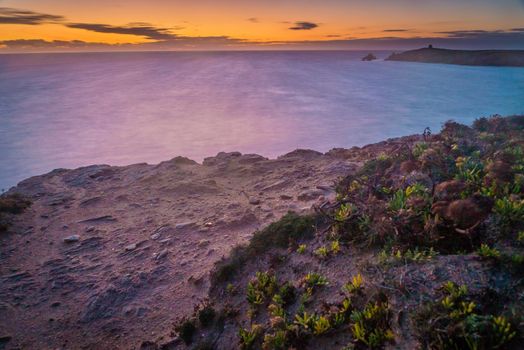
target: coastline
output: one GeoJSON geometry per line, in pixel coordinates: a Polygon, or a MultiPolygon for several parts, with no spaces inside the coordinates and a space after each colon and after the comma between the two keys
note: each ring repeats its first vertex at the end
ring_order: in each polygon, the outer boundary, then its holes
{"type": "MultiPolygon", "coordinates": [[[[279,276],[291,281],[309,270],[323,272],[332,284],[315,299],[333,304],[342,284],[350,276],[362,272],[367,285],[385,285],[384,290],[405,288],[410,294],[394,294],[390,305],[397,310],[410,310],[415,298],[434,299],[440,283],[448,279],[474,286],[477,292],[488,286],[496,271],[472,253],[424,257],[422,261],[384,266],[376,262],[379,250],[365,246],[359,241],[339,247],[343,253],[320,257],[317,252],[325,245],[326,223],[315,224],[316,232],[307,241],[308,253],[301,255],[291,248],[272,247],[278,240],[269,236],[263,241],[264,248],[254,260],[242,260],[238,273],[228,272],[224,281],[219,278],[221,271],[264,235],[270,235],[290,210],[303,218],[310,218],[340,205],[340,190],[349,187],[344,181],[360,174],[372,164],[397,157],[426,143],[441,147],[448,134],[406,136],[352,149],[333,149],[323,154],[312,150],[296,150],[272,160],[255,154],[223,153],[207,158],[200,164],[181,156],[156,165],[138,164],[117,167],[97,165],[70,170],[60,169],[24,180],[6,194],[20,193],[33,204],[21,214],[11,216],[12,224],[8,232],[0,235],[1,310],[7,316],[0,320],[1,338],[7,340],[7,348],[58,347],[88,348],[186,349],[185,340],[178,326],[209,302],[220,312],[233,305],[239,316],[225,314],[226,329],[199,328],[192,342],[203,344],[209,339],[216,339],[213,348],[228,349],[237,344],[237,324],[244,325],[250,312],[245,305],[244,288],[257,270],[278,271],[279,276]],[[403,286],[390,282],[399,276],[404,277],[403,286]],[[228,293],[230,283],[236,292],[228,293]]],[[[396,183],[434,183],[414,165],[403,162],[400,167],[396,162],[386,172],[392,187],[396,183]]],[[[400,348],[413,348],[417,344],[412,329],[403,324],[405,317],[399,313],[393,327],[400,348]]],[[[452,137],[464,138],[466,148],[479,131],[451,122],[452,137]]],[[[329,348],[330,337],[312,340],[311,347],[329,348]]],[[[263,314],[252,316],[264,325],[274,323],[263,314]]],[[[505,285],[513,280],[508,270],[501,275],[505,285]]],[[[487,124],[490,129],[499,120],[496,116],[487,124]]],[[[294,228],[291,223],[284,226],[286,234],[294,228]]],[[[346,334],[339,341],[350,341],[346,334]]],[[[430,162],[435,155],[427,151],[430,162]]],[[[294,283],[300,289],[303,281],[294,283]]]]}
{"type": "Polygon", "coordinates": [[[474,66],[514,67],[524,67],[524,50],[456,50],[437,48],[430,47],[407,51],[399,53],[392,53],[385,61],[397,61],[427,63],[435,63],[474,66]]]}

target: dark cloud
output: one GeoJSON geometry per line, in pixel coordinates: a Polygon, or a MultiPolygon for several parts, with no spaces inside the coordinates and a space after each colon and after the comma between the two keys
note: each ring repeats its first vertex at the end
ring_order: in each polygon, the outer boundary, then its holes
{"type": "Polygon", "coordinates": [[[178,35],[170,33],[170,29],[166,28],[161,28],[155,27],[147,23],[132,23],[125,26],[114,26],[106,24],[84,23],[69,23],[65,26],[72,28],[81,29],[102,33],[106,33],[121,34],[141,36],[154,40],[168,40],[176,38],[178,35]]]}
{"type": "Polygon", "coordinates": [[[259,19],[255,17],[250,17],[252,18],[248,18],[247,21],[254,23],[259,23],[259,19]]]}
{"type": "Polygon", "coordinates": [[[410,30],[408,29],[387,29],[383,30],[383,32],[406,32],[410,30]]]}
{"type": "Polygon", "coordinates": [[[10,40],[0,41],[0,50],[13,51],[11,52],[35,51],[91,51],[95,50],[114,51],[161,50],[185,50],[202,49],[211,50],[228,48],[232,46],[240,48],[248,42],[242,39],[238,39],[225,36],[192,37],[188,36],[178,36],[167,40],[150,42],[148,43],[132,43],[112,44],[78,41],[80,40],[62,41],[58,40],[52,41],[48,41],[40,39],[30,39],[10,40]]]}
{"type": "Polygon", "coordinates": [[[25,10],[14,9],[12,8],[0,7],[0,24],[13,24],[34,25],[38,25],[46,23],[54,23],[63,21],[65,17],[54,15],[46,14],[25,10]]]}
{"type": "Polygon", "coordinates": [[[318,24],[311,22],[300,21],[294,23],[294,26],[289,28],[291,30],[311,30],[318,27],[318,24]]]}
{"type": "Polygon", "coordinates": [[[469,40],[475,42],[491,43],[496,46],[507,44],[511,46],[520,47],[524,46],[524,28],[516,28],[509,30],[495,30],[491,31],[481,30],[461,30],[437,32],[437,34],[444,35],[446,39],[454,39],[458,41],[463,40],[469,40]]]}
{"type": "Polygon", "coordinates": [[[57,40],[53,41],[48,41],[40,39],[19,39],[17,40],[10,40],[0,41],[0,45],[3,45],[6,49],[15,50],[59,50],[89,48],[103,48],[105,49],[116,46],[115,45],[100,43],[86,42],[78,40],[66,41],[57,40]]]}

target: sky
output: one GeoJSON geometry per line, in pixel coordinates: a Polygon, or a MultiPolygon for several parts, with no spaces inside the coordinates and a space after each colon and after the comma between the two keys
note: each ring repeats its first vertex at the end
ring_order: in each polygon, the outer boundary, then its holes
{"type": "Polygon", "coordinates": [[[472,49],[524,49],[524,0],[191,0],[95,0],[83,1],[61,0],[0,0],[0,52],[49,51],[159,50],[236,50],[321,49],[386,50],[415,48],[432,44],[438,47],[472,49]]]}

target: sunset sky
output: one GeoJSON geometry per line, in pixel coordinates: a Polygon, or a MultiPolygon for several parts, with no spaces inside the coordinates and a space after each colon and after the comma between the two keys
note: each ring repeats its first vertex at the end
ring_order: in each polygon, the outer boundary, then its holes
{"type": "Polygon", "coordinates": [[[263,0],[96,0],[82,1],[60,0],[0,0],[0,51],[139,50],[242,49],[399,49],[419,47],[431,43],[438,46],[454,48],[493,48],[524,49],[524,0],[263,0]]]}

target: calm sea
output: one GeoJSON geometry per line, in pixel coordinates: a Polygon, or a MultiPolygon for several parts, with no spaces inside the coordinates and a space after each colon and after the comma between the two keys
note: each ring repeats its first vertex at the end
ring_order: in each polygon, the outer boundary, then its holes
{"type": "Polygon", "coordinates": [[[469,124],[477,117],[498,114],[524,113],[524,68],[464,67],[460,66],[377,61],[361,62],[362,52],[244,52],[32,54],[28,55],[0,55],[0,188],[8,188],[22,179],[58,168],[71,168],[93,164],[123,165],[140,162],[156,163],[180,155],[199,161],[220,151],[238,151],[274,157],[298,148],[309,148],[324,152],[332,148],[367,144],[391,137],[422,132],[427,125],[436,132],[448,118],[469,124]]]}

